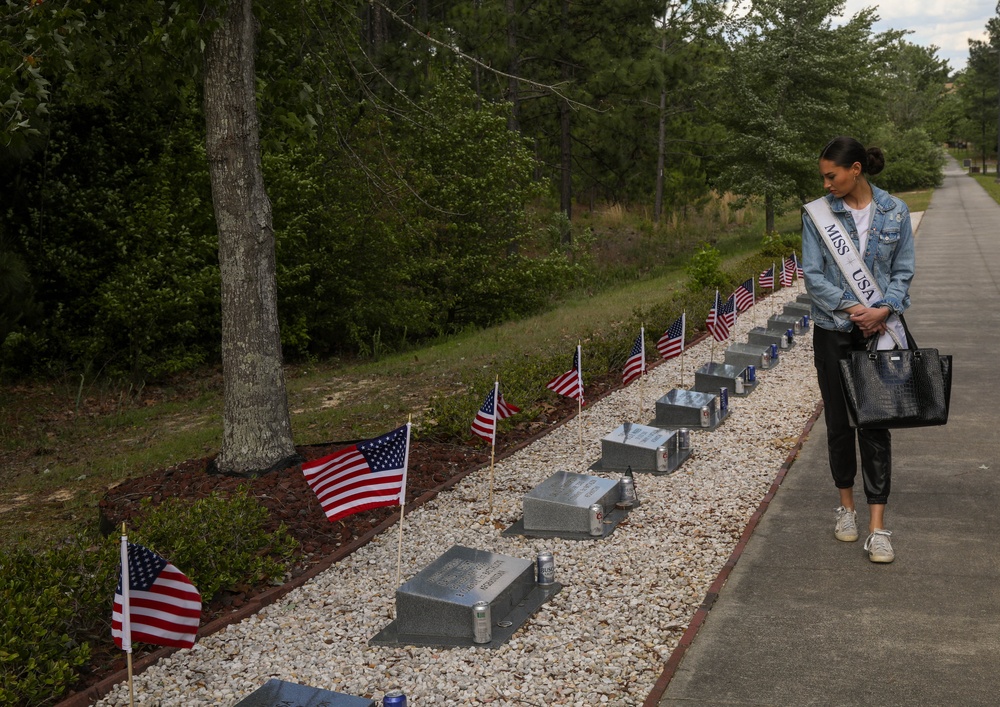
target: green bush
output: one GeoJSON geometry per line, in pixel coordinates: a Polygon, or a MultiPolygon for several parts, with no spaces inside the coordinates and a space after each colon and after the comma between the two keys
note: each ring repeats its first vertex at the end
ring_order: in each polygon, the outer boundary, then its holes
{"type": "Polygon", "coordinates": [[[692,291],[698,291],[706,289],[713,290],[717,288],[723,288],[725,284],[725,278],[721,271],[721,254],[713,245],[705,244],[698,252],[693,255],[685,271],[689,277],[688,288],[692,291]]]}
{"type": "Polygon", "coordinates": [[[888,131],[880,137],[880,144],[886,157],[886,166],[883,172],[871,179],[877,185],[890,192],[907,191],[932,188],[940,185],[943,179],[942,169],[945,162],[944,152],[923,129],[915,128],[902,132],[888,131]]]}
{"type": "Polygon", "coordinates": [[[233,591],[262,582],[282,578],[287,561],[297,544],[283,526],[273,533],[266,532],[267,510],[243,487],[230,499],[216,492],[205,498],[189,503],[173,497],[154,508],[146,501],[129,534],[130,539],[160,554],[185,573],[201,593],[203,601],[208,602],[221,590],[233,591]]]}
{"type": "Polygon", "coordinates": [[[0,705],[49,705],[79,679],[78,670],[90,657],[92,641],[110,639],[110,609],[116,581],[117,543],[95,543],[80,536],[58,548],[37,552],[22,548],[0,554],[0,705]]]}

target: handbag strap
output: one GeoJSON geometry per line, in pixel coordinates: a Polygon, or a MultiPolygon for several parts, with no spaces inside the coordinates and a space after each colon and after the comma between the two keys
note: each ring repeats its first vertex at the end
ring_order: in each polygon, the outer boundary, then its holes
{"type": "MultiPolygon", "coordinates": [[[[840,221],[833,212],[826,198],[822,197],[806,204],[804,208],[816,227],[822,240],[859,302],[868,306],[883,299],[883,295],[874,277],[863,260],[851,238],[844,232],[840,221]]],[[[906,331],[899,316],[893,311],[886,321],[887,331],[878,338],[878,348],[887,349],[896,346],[906,348],[899,343],[907,338],[906,331]],[[894,336],[888,333],[894,331],[894,336]]]]}

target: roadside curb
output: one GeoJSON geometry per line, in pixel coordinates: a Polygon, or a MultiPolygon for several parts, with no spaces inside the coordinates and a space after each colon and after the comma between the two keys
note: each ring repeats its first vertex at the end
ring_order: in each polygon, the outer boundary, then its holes
{"type": "Polygon", "coordinates": [[[688,649],[693,642],[733,569],[742,555],[753,533],[798,455],[823,409],[823,403],[819,402],[805,425],[796,442],[786,457],[770,487],[755,511],[750,517],[738,542],[730,556],[709,588],[702,603],[696,611],[682,637],[666,662],[662,673],[643,703],[643,707],[657,707],[671,681],[676,673],[688,649]]]}

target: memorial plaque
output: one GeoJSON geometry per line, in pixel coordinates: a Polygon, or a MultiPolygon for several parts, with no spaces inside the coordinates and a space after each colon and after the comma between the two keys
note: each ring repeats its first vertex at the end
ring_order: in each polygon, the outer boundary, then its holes
{"type": "Polygon", "coordinates": [[[726,350],[726,363],[739,367],[756,366],[758,374],[762,371],[768,371],[778,365],[778,361],[771,361],[771,346],[763,344],[734,344],[726,350]]]}
{"type": "Polygon", "coordinates": [[[330,691],[283,681],[276,679],[270,679],[263,686],[240,701],[233,707],[376,707],[376,701],[369,699],[330,691]]]}
{"type": "Polygon", "coordinates": [[[811,314],[812,309],[811,304],[804,304],[797,302],[786,303],[783,308],[783,315],[798,317],[801,321],[802,316],[811,314]]]}
{"type": "Polygon", "coordinates": [[[523,497],[524,516],[523,520],[525,531],[539,530],[590,533],[590,505],[601,504],[606,515],[620,499],[618,481],[594,476],[563,471],[558,471],[533,489],[523,497]]]}
{"type": "Polygon", "coordinates": [[[655,406],[656,416],[650,425],[667,429],[687,428],[691,430],[714,430],[723,422],[728,413],[720,414],[720,409],[717,389],[715,393],[677,389],[673,389],[656,401],[655,406]],[[708,426],[703,425],[703,409],[708,407],[708,426]]]}
{"type": "Polygon", "coordinates": [[[795,347],[795,337],[789,344],[784,331],[781,332],[769,330],[762,327],[756,327],[748,332],[748,343],[753,345],[768,346],[772,344],[778,345],[779,349],[784,350],[795,347]]]}
{"type": "Polygon", "coordinates": [[[807,305],[811,307],[812,305],[812,300],[811,296],[807,293],[801,293],[797,295],[795,302],[807,305]]]}
{"type": "Polygon", "coordinates": [[[693,390],[718,394],[720,387],[727,387],[730,396],[746,397],[755,388],[757,384],[747,384],[744,378],[746,366],[736,366],[728,364],[713,363],[706,364],[696,371],[693,390]],[[742,393],[737,392],[737,384],[743,389],[742,393]],[[736,384],[738,378],[740,383],[736,384]]]}
{"type": "Polygon", "coordinates": [[[369,642],[375,645],[420,645],[445,647],[464,646],[498,647],[507,641],[533,612],[561,589],[561,584],[556,583],[542,587],[536,585],[534,560],[521,559],[455,545],[396,590],[396,619],[369,642]],[[488,643],[474,643],[473,605],[481,601],[488,603],[490,608],[492,640],[488,643]]]}
{"type": "Polygon", "coordinates": [[[661,428],[631,423],[625,423],[614,431],[602,438],[602,458],[591,469],[603,471],[625,471],[629,468],[636,473],[668,474],[674,472],[690,455],[691,449],[681,450],[679,446],[679,436],[676,431],[668,431],[661,428]]]}
{"type": "Polygon", "coordinates": [[[784,333],[789,329],[793,329],[794,335],[798,336],[801,332],[802,316],[792,316],[781,314],[783,315],[774,315],[769,318],[767,324],[767,329],[770,331],[784,333]]]}

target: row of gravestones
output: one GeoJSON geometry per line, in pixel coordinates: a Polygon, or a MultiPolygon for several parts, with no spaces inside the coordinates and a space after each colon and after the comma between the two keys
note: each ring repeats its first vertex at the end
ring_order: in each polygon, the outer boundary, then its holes
{"type": "MultiPolygon", "coordinates": [[[[801,294],[778,315],[770,316],[766,326],[750,330],[747,344],[734,344],[726,350],[724,364],[709,363],[697,370],[692,390],[673,389],[655,402],[655,417],[648,425],[625,423],[602,439],[602,457],[590,470],[604,472],[626,472],[619,481],[559,470],[522,497],[523,517],[502,534],[506,536],[553,537],[594,541],[608,536],[637,502],[631,473],[672,474],[691,454],[691,429],[711,431],[723,423],[728,414],[728,395],[749,396],[757,386],[756,373],[771,370],[780,362],[780,351],[795,346],[795,337],[809,326],[809,295],[801,294]]],[[[369,641],[371,645],[499,648],[543,604],[563,588],[555,580],[552,554],[542,553],[533,561],[455,545],[396,590],[396,619],[369,641]]],[[[373,700],[272,680],[235,707],[319,706],[340,707],[374,707],[373,700]]],[[[387,706],[406,705],[404,696],[386,697],[382,703],[387,706]]]]}

